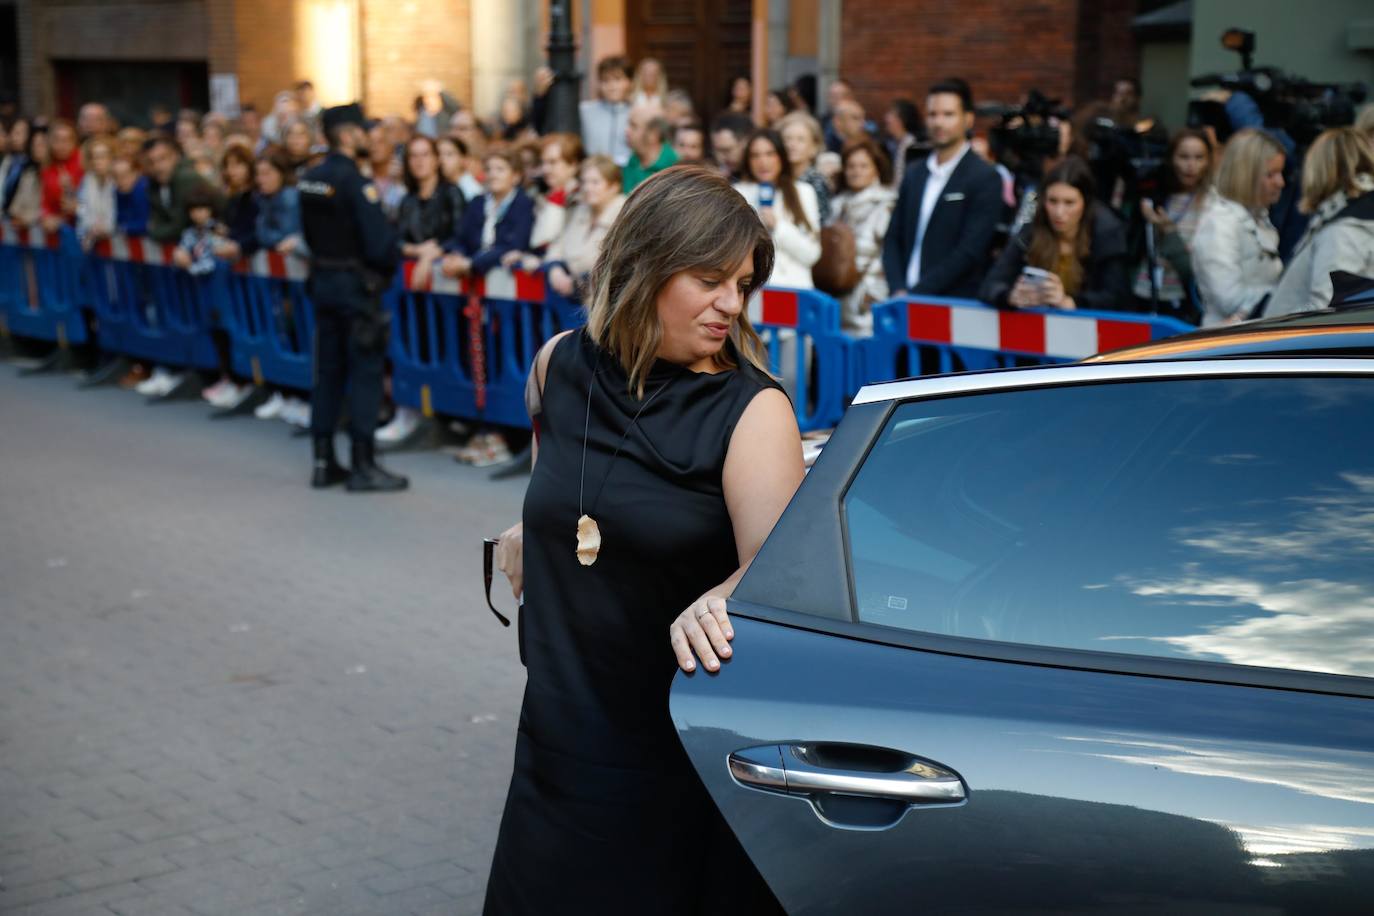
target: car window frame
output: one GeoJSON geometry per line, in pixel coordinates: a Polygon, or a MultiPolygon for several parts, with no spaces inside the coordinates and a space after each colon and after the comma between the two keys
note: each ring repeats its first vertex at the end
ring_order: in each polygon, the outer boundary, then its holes
{"type": "Polygon", "coordinates": [[[906,380],[867,387],[852,402],[860,408],[881,407],[881,413],[867,420],[872,430],[864,447],[834,458],[850,462],[834,495],[843,555],[848,603],[845,616],[820,616],[742,599],[732,599],[730,612],[788,626],[867,642],[975,659],[1087,671],[1348,696],[1374,699],[1374,677],[1242,665],[1233,663],[995,641],[898,628],[859,619],[847,502],[849,491],[901,404],[1021,390],[1152,381],[1273,377],[1345,377],[1365,379],[1374,387],[1374,360],[1366,358],[1329,358],[1293,357],[1103,363],[981,372],[906,380]]]}

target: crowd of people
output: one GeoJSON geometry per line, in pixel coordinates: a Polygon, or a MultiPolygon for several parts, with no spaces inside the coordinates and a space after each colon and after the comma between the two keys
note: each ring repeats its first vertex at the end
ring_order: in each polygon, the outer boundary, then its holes
{"type": "MultiPolygon", "coordinates": [[[[554,291],[575,298],[586,284],[602,242],[629,194],[647,177],[678,163],[704,164],[729,178],[774,238],[777,286],[824,289],[841,301],[843,327],[856,335],[871,333],[872,304],[906,294],[977,298],[1002,307],[1153,311],[1209,326],[1321,306],[1331,299],[1330,272],[1374,273],[1374,111],[1365,110],[1354,126],[1326,129],[1302,152],[1280,131],[1238,124],[1228,131],[1181,128],[1170,136],[1155,194],[1123,200],[1123,187],[1099,187],[1091,137],[1078,117],[1053,119],[1060,145],[1029,175],[999,162],[978,123],[970,86],[955,77],[930,86],[920,101],[896,99],[874,120],[842,78],[829,84],[822,113],[811,76],[767,93],[760,122],[752,117],[753,86],[740,76],[709,123],[690,94],[670,85],[660,62],[610,57],[595,67],[595,97],[580,103],[580,135],[547,130],[552,72],[542,67],[530,82],[514,80],[492,118],[483,118],[431,80],[420,86],[412,113],[372,119],[358,159],[388,217],[397,223],[418,278],[482,273],[496,266],[544,271],[554,291]],[[1298,212],[1285,215],[1308,224],[1292,251],[1284,251],[1270,213],[1287,181],[1300,181],[1298,212]]],[[[17,224],[72,228],[85,247],[119,232],[177,245],[174,263],[195,274],[264,249],[307,259],[295,182],[325,152],[313,86],[304,81],[277,95],[265,115],[246,105],[236,117],[154,107],[147,126],[119,125],[101,103],[83,104],[76,119],[17,117],[0,125],[0,214],[17,224]]],[[[1084,106],[1128,125],[1140,119],[1138,83],[1121,80],[1110,101],[1084,106]]],[[[282,391],[257,410],[307,426],[309,406],[282,391]]],[[[420,418],[402,407],[376,434],[382,446],[408,437],[420,418]]],[[[203,393],[220,407],[241,403],[250,389],[226,375],[203,393]]],[[[180,382],[170,369],[125,380],[146,394],[165,393],[180,382]]],[[[466,459],[482,463],[504,458],[502,444],[487,442],[466,459]]]]}

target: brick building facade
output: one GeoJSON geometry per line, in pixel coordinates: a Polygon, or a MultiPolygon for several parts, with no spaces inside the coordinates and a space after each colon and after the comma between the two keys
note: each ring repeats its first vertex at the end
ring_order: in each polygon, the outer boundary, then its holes
{"type": "Polygon", "coordinates": [[[1118,75],[1136,75],[1140,63],[1130,26],[1141,5],[1133,0],[892,0],[853,0],[844,4],[839,69],[869,111],[881,111],[895,97],[921,98],[927,85],[954,74],[968,80],[978,101],[1014,102],[1032,87],[1048,95],[1074,105],[1107,94],[1118,75]]]}
{"type": "MultiPolygon", "coordinates": [[[[209,105],[211,84],[266,112],[276,91],[309,77],[326,105],[360,97],[373,113],[409,113],[421,79],[438,78],[457,99],[491,113],[505,84],[541,63],[549,0],[0,0],[0,13],[11,9],[16,24],[21,107],[27,111],[73,113],[75,105],[101,92],[110,101],[126,95],[125,118],[141,118],[151,94],[172,107],[209,105]]],[[[667,61],[713,59],[709,45],[724,32],[686,26],[730,13],[750,50],[731,67],[752,70],[758,103],[769,86],[782,85],[802,73],[817,73],[822,85],[841,73],[853,83],[862,102],[876,115],[895,97],[921,98],[927,85],[951,73],[967,77],[980,100],[1013,101],[1032,86],[1072,104],[1105,94],[1117,75],[1136,73],[1140,63],[1129,21],[1153,0],[570,0],[584,74],[593,77],[595,61],[609,53],[656,52],[667,61]],[[647,23],[654,23],[667,46],[646,45],[647,23]],[[678,47],[685,41],[702,47],[689,53],[678,47]]]]}

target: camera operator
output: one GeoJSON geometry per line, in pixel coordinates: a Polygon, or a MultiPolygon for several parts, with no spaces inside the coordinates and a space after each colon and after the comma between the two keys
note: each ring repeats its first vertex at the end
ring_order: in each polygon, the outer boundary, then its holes
{"type": "Polygon", "coordinates": [[[1185,128],[1175,133],[1168,146],[1158,196],[1141,198],[1139,223],[1132,235],[1131,262],[1137,265],[1132,287],[1139,311],[1167,315],[1196,325],[1201,319],[1201,306],[1193,292],[1194,272],[1190,248],[1210,189],[1214,152],[1209,136],[1199,129],[1185,128]]]}

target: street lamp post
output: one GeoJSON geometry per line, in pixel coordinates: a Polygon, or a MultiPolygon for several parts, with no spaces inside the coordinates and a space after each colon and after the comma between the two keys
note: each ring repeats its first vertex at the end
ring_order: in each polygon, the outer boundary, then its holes
{"type": "Polygon", "coordinates": [[[571,26],[569,0],[552,0],[549,5],[550,29],[547,47],[549,65],[554,74],[554,82],[549,90],[547,130],[580,134],[579,116],[578,112],[580,77],[575,68],[575,44],[571,26]]]}

